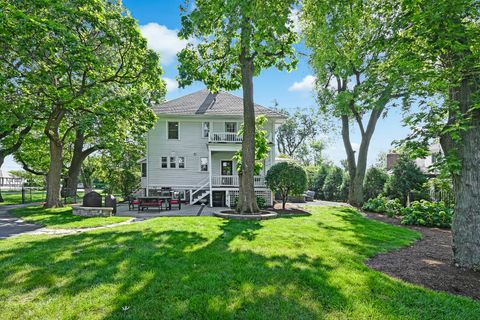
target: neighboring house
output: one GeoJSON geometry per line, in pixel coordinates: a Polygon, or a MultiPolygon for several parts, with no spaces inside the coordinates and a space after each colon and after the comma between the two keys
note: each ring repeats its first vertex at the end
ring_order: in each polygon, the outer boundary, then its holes
{"type": "MultiPolygon", "coordinates": [[[[439,155],[443,154],[440,144],[434,144],[429,147],[429,155],[424,158],[419,158],[415,159],[415,164],[419,167],[421,171],[430,176],[433,177],[437,175],[436,171],[432,167],[433,163],[434,165],[438,159],[439,155]]],[[[387,156],[387,169],[388,171],[392,170],[397,161],[401,154],[395,153],[388,153],[387,156]]]]}
{"type": "Polygon", "coordinates": [[[0,170],[0,188],[5,189],[14,188],[18,188],[22,187],[24,183],[24,179],[16,176],[8,172],[3,172],[5,171],[0,170]]]}
{"type": "MultiPolygon", "coordinates": [[[[169,189],[180,192],[182,199],[193,204],[200,202],[206,202],[214,206],[232,206],[239,191],[239,179],[236,169],[236,164],[232,157],[241,147],[242,137],[236,135],[243,121],[243,99],[234,95],[224,92],[213,94],[207,90],[199,91],[158,105],[153,108],[158,117],[157,125],[148,132],[147,151],[147,157],[141,160],[142,172],[141,186],[149,196],[162,189],[169,189]]],[[[268,137],[271,149],[261,173],[254,178],[256,194],[265,198],[268,203],[272,204],[272,192],[266,187],[264,178],[267,170],[275,161],[276,149],[273,143],[276,129],[284,121],[285,117],[279,113],[259,105],[255,105],[256,115],[264,115],[269,119],[264,129],[268,131],[268,137]]]]}

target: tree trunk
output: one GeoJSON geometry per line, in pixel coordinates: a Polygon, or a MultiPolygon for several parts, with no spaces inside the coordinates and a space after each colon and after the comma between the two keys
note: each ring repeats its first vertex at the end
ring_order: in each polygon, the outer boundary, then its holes
{"type": "MultiPolygon", "coordinates": [[[[455,197],[455,212],[452,225],[453,245],[454,261],[457,266],[480,270],[480,147],[480,110],[469,111],[472,105],[472,95],[478,91],[478,85],[475,85],[465,80],[460,87],[451,90],[451,99],[459,104],[460,110],[464,116],[471,115],[472,119],[470,128],[460,133],[461,141],[455,141],[449,136],[442,136],[441,139],[442,148],[447,155],[454,154],[461,162],[461,169],[457,172],[453,172],[453,186],[455,197]]],[[[456,115],[450,115],[452,119],[456,115]]]]}
{"type": "Polygon", "coordinates": [[[241,57],[242,86],[243,88],[243,100],[244,108],[243,112],[244,120],[244,128],[242,146],[242,164],[241,168],[242,172],[241,177],[239,195],[239,200],[237,210],[240,213],[256,213],[260,211],[257,204],[254,188],[254,175],[255,153],[255,116],[253,96],[253,69],[254,67],[252,58],[246,58],[243,53],[241,57]]]}
{"type": "Polygon", "coordinates": [[[57,105],[50,116],[46,124],[44,131],[49,140],[50,148],[50,161],[49,170],[47,174],[47,197],[45,207],[50,208],[61,207],[62,205],[60,198],[61,177],[63,165],[63,142],[60,137],[59,130],[60,124],[63,119],[65,112],[61,105],[57,105]]]}
{"type": "Polygon", "coordinates": [[[60,199],[60,185],[61,177],[63,162],[63,148],[62,144],[50,139],[50,161],[49,170],[47,176],[47,198],[45,206],[47,208],[53,208],[62,206],[60,199]]]}
{"type": "MultiPolygon", "coordinates": [[[[1,155],[0,156],[0,170],[4,162],[5,157],[1,155]]],[[[3,195],[2,197],[1,183],[0,185],[0,203],[4,202],[3,195]]]]}
{"type": "Polygon", "coordinates": [[[76,133],[76,137],[74,143],[72,159],[69,168],[66,179],[65,180],[64,189],[62,193],[67,196],[72,197],[76,196],[77,192],[77,188],[82,165],[85,159],[92,153],[97,150],[97,147],[91,147],[83,151],[85,137],[83,131],[77,128],[76,133]]]}

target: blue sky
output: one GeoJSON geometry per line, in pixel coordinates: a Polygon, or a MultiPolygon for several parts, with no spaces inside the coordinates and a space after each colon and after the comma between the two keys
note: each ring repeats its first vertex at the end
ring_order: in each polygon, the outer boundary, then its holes
{"type": "MultiPolygon", "coordinates": [[[[124,0],[124,4],[138,21],[142,32],[149,42],[149,46],[160,53],[165,78],[169,90],[167,96],[168,100],[205,88],[200,82],[184,89],[177,89],[175,79],[177,72],[175,54],[186,44],[175,35],[180,27],[179,7],[183,0],[140,0],[124,0]]],[[[254,97],[256,103],[269,107],[273,106],[273,101],[277,99],[279,106],[289,109],[304,108],[316,106],[312,90],[312,71],[305,56],[301,56],[297,69],[291,72],[281,72],[274,69],[265,70],[254,81],[254,97]]],[[[379,152],[388,151],[393,140],[403,138],[408,133],[408,129],[402,127],[400,111],[391,110],[386,118],[380,120],[370,146],[369,163],[374,163],[379,152]]],[[[337,164],[346,157],[341,138],[338,130],[332,130],[329,134],[328,139],[329,143],[325,152],[325,156],[337,164]]],[[[3,170],[18,169],[18,165],[9,157],[4,165],[3,170]]],[[[352,141],[355,145],[360,143],[359,131],[352,130],[352,141]]],[[[300,44],[297,48],[301,51],[306,51],[300,44]]],[[[241,96],[241,91],[232,92],[241,96]]]]}

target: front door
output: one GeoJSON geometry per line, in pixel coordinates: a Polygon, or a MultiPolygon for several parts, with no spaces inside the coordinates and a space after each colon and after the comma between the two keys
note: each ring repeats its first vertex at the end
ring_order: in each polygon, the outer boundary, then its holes
{"type": "Polygon", "coordinates": [[[233,175],[233,161],[229,160],[228,161],[222,160],[221,163],[221,175],[223,176],[228,175],[233,175]]]}
{"type": "Polygon", "coordinates": [[[221,165],[222,186],[232,186],[233,184],[233,176],[232,178],[233,172],[233,161],[229,160],[227,161],[222,159],[221,164],[221,165]]]}

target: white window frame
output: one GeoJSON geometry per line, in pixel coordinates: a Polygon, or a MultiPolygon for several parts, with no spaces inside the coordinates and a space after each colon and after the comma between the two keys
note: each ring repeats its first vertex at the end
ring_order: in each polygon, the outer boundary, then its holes
{"type": "Polygon", "coordinates": [[[180,121],[173,121],[167,120],[166,123],[166,136],[167,140],[180,140],[180,121]],[[176,123],[178,124],[177,131],[178,137],[176,138],[169,138],[169,123],[176,123]]]}
{"type": "Polygon", "coordinates": [[[169,169],[176,169],[177,167],[177,157],[175,156],[169,156],[169,169]],[[174,161],[172,163],[172,159],[173,157],[174,161]],[[172,168],[172,164],[174,165],[172,168]]]}
{"type": "Polygon", "coordinates": [[[232,121],[226,121],[225,120],[224,125],[225,132],[233,133],[237,133],[238,131],[238,122],[232,121]],[[232,124],[232,122],[235,126],[235,130],[233,132],[229,131],[227,131],[227,123],[230,124],[232,124]]]}
{"type": "Polygon", "coordinates": [[[168,169],[169,167],[169,157],[166,156],[162,156],[160,159],[160,168],[163,169],[168,169]],[[164,158],[167,160],[165,161],[166,167],[163,167],[163,158],[164,158]]]}
{"type": "Polygon", "coordinates": [[[200,157],[199,160],[199,171],[202,172],[209,172],[210,168],[209,167],[209,162],[208,157],[200,157]],[[202,158],[206,159],[207,160],[206,167],[207,165],[207,170],[205,171],[206,170],[202,170],[202,158]]]}
{"type": "Polygon", "coordinates": [[[186,169],[186,157],[184,156],[178,156],[176,157],[177,159],[177,167],[178,169],[186,169]],[[178,159],[182,158],[183,160],[183,167],[181,168],[180,165],[180,160],[178,159]]]}
{"type": "Polygon", "coordinates": [[[209,121],[205,121],[201,122],[201,137],[205,139],[209,137],[209,134],[211,130],[212,126],[211,122],[209,121]],[[205,137],[204,125],[207,124],[208,124],[208,132],[206,136],[205,137]]]}

